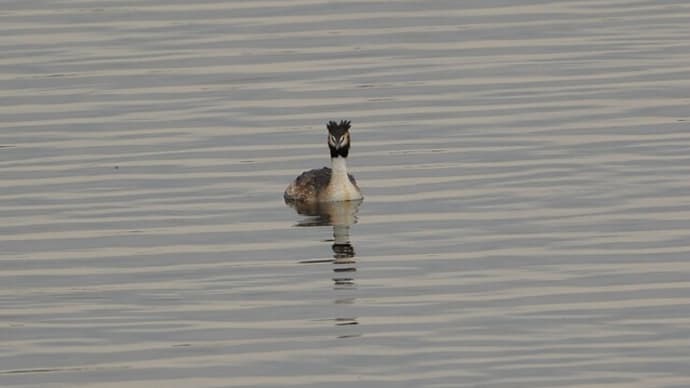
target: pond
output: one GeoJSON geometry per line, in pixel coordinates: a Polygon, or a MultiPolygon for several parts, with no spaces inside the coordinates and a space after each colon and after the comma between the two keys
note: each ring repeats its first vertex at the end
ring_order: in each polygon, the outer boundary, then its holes
{"type": "Polygon", "coordinates": [[[79,1],[4,3],[0,12],[0,358],[0,386],[179,387],[418,387],[689,386],[690,382],[690,42],[687,38],[690,8],[685,2],[623,1],[332,1],[320,0],[229,2],[79,1]],[[348,160],[365,200],[297,210],[283,203],[283,189],[302,171],[329,165],[325,124],[330,120],[352,120],[352,146],[348,160]]]}

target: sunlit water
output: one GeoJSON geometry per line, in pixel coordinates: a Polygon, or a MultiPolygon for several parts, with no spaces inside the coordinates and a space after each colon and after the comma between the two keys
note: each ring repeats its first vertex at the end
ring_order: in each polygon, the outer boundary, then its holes
{"type": "Polygon", "coordinates": [[[0,13],[0,386],[91,387],[322,387],[552,387],[557,386],[690,387],[690,5],[683,1],[342,1],[63,1],[3,1],[0,13]],[[351,167],[366,198],[361,204],[295,211],[282,202],[282,190],[299,172],[328,164],[325,122],[352,119],[351,167]]]}

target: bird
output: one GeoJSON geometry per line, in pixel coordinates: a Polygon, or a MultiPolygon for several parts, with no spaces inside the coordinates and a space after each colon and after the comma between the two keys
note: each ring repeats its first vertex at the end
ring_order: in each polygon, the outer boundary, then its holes
{"type": "Polygon", "coordinates": [[[346,161],[348,156],[351,142],[350,130],[352,122],[345,120],[339,122],[329,121],[327,125],[328,135],[327,143],[330,149],[331,167],[324,167],[320,169],[314,169],[304,172],[288,185],[284,192],[284,199],[287,204],[298,202],[307,203],[350,201],[362,200],[363,196],[353,175],[349,174],[346,161]]]}

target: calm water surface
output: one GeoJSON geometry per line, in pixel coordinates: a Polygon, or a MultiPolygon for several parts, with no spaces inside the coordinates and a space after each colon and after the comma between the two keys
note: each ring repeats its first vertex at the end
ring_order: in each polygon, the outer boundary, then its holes
{"type": "Polygon", "coordinates": [[[7,1],[0,7],[0,387],[352,387],[685,387],[690,385],[690,5],[684,1],[323,1],[24,1],[7,1]],[[328,164],[324,123],[342,119],[353,120],[351,166],[365,194],[364,203],[296,211],[282,203],[282,190],[300,171],[328,164]]]}

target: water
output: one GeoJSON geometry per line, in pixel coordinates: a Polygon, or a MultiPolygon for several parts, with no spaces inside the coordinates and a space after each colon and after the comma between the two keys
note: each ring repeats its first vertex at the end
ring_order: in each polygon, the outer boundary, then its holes
{"type": "Polygon", "coordinates": [[[690,42],[690,7],[683,1],[456,2],[364,1],[140,2],[4,1],[0,14],[0,387],[152,387],[348,387],[551,387],[556,386],[673,387],[690,386],[690,42]],[[366,197],[359,207],[321,210],[322,216],[301,215],[282,202],[282,189],[301,171],[329,163],[324,123],[342,119],[353,120],[350,166],[366,197]]]}

